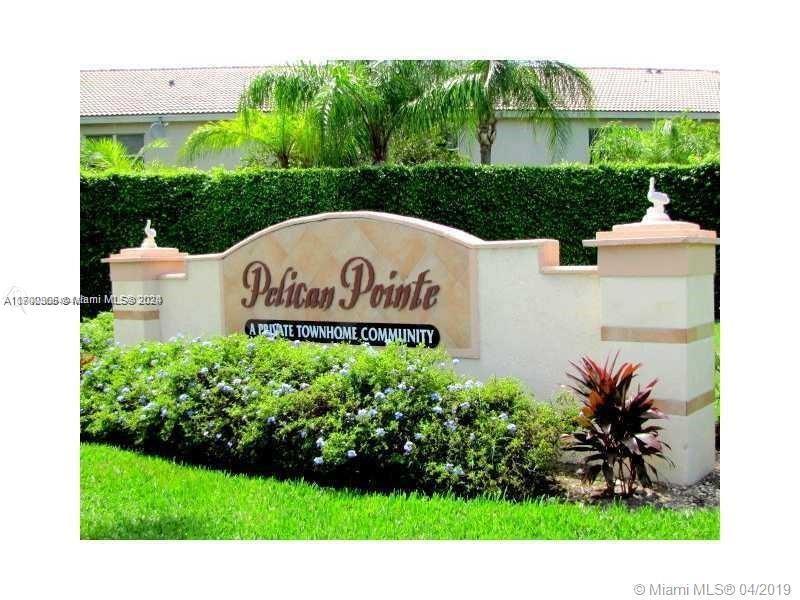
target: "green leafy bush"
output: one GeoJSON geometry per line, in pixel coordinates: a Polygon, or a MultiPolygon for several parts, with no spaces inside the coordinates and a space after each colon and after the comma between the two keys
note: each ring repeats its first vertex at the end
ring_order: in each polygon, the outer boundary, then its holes
{"type": "Polygon", "coordinates": [[[612,122],[599,129],[591,145],[590,151],[592,163],[685,164],[695,164],[703,162],[720,160],[720,122],[706,121],[697,121],[684,117],[672,119],[655,120],[649,129],[642,129],[617,122],[612,122]]]}
{"type": "Polygon", "coordinates": [[[240,334],[217,338],[145,343],[126,349],[107,344],[103,324],[96,327],[101,340],[84,340],[87,348],[104,347],[81,377],[81,431],[84,439],[118,443],[223,467],[311,478],[325,482],[370,486],[388,486],[465,495],[499,494],[512,499],[534,496],[545,492],[550,470],[559,457],[559,437],[570,428],[563,411],[532,400],[515,380],[492,379],[484,383],[457,375],[443,351],[392,345],[379,352],[369,347],[294,343],[265,337],[249,338],[240,334]]]}
{"type": "Polygon", "coordinates": [[[84,319],[80,326],[80,364],[81,372],[88,368],[97,356],[105,352],[109,346],[114,345],[113,332],[113,313],[110,312],[100,313],[95,319],[84,319]]]}
{"type": "MultiPolygon", "coordinates": [[[[158,243],[192,253],[221,252],[256,231],[291,218],[328,211],[375,210],[416,217],[459,228],[486,240],[553,238],[560,241],[562,264],[593,264],[596,260],[595,250],[584,248],[581,242],[616,224],[640,220],[649,205],[646,196],[650,176],[656,176],[658,189],[667,192],[673,200],[668,209],[673,219],[697,222],[705,228],[719,231],[720,164],[706,164],[692,167],[668,166],[604,166],[572,165],[540,167],[499,167],[423,165],[412,167],[393,166],[344,169],[282,169],[142,174],[81,175],[81,293],[87,296],[110,293],[108,266],[99,261],[114,251],[141,243],[143,223],[150,217],[159,233],[158,243]]],[[[108,307],[97,304],[83,304],[84,316],[108,307]]]]}
{"type": "Polygon", "coordinates": [[[83,319],[80,325],[80,330],[81,342],[80,346],[81,352],[97,356],[105,352],[114,342],[114,335],[113,326],[114,322],[113,313],[109,312],[104,312],[99,314],[94,318],[90,318],[83,319]]]}
{"type": "Polygon", "coordinates": [[[470,159],[459,152],[454,136],[441,128],[432,131],[414,134],[408,133],[395,136],[389,149],[389,159],[392,164],[411,166],[429,163],[446,164],[470,164],[470,159]]]}

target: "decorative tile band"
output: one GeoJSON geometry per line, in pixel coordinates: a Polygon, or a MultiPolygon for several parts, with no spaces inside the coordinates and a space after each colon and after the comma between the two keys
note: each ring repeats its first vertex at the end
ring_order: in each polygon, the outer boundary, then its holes
{"type": "Polygon", "coordinates": [[[713,336],[713,323],[707,323],[702,325],[686,328],[668,328],[634,327],[602,326],[601,331],[601,341],[607,341],[662,343],[670,343],[685,344],[713,336]]]}
{"type": "Polygon", "coordinates": [[[601,277],[635,277],[713,275],[716,269],[715,254],[715,244],[665,244],[649,243],[644,245],[600,246],[598,254],[598,272],[601,277]]]}
{"type": "Polygon", "coordinates": [[[166,274],[179,273],[186,273],[186,261],[180,257],[179,259],[161,260],[143,260],[139,262],[134,262],[130,260],[115,262],[110,263],[110,278],[112,281],[147,281],[156,280],[166,274]]]}
{"type": "Polygon", "coordinates": [[[713,389],[699,395],[687,401],[660,399],[654,399],[654,405],[668,415],[679,416],[687,416],[692,414],[713,403],[715,399],[715,395],[713,389]]]}
{"type": "Polygon", "coordinates": [[[159,319],[159,311],[157,310],[140,311],[122,310],[114,310],[113,313],[116,320],[155,320],[159,319]]]}

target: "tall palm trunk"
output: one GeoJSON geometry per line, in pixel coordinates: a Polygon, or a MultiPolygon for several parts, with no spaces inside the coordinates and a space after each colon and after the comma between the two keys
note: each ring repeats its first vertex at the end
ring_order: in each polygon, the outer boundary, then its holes
{"type": "Polygon", "coordinates": [[[373,139],[372,148],[372,161],[374,165],[385,163],[388,157],[388,139],[373,139]]]}
{"type": "Polygon", "coordinates": [[[496,138],[496,131],[497,119],[493,114],[491,117],[481,120],[478,125],[477,135],[480,148],[480,152],[481,164],[487,165],[491,164],[491,158],[492,146],[496,138]]]}

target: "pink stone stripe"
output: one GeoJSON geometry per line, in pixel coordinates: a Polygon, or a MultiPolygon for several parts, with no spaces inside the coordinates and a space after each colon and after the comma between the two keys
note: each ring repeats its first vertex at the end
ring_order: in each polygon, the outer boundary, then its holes
{"type": "Polygon", "coordinates": [[[663,399],[654,399],[654,405],[668,415],[681,416],[688,416],[698,411],[714,402],[715,398],[715,394],[713,390],[709,391],[699,395],[687,401],[663,399]]]}
{"type": "Polygon", "coordinates": [[[113,313],[115,319],[124,320],[155,320],[159,319],[159,311],[157,310],[140,311],[124,310],[114,310],[113,313]]]}
{"type": "Polygon", "coordinates": [[[601,326],[601,340],[606,341],[660,343],[673,343],[684,344],[713,336],[713,323],[707,323],[702,325],[686,328],[663,328],[639,327],[601,326]]]}

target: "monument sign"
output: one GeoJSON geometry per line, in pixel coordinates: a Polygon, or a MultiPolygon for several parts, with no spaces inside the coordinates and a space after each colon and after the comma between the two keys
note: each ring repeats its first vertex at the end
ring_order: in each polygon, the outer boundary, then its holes
{"type": "Polygon", "coordinates": [[[665,479],[686,484],[704,477],[714,466],[714,415],[713,281],[717,235],[690,223],[672,222],[663,207],[670,201],[652,185],[648,195],[653,205],[641,223],[618,225],[583,243],[598,250],[598,266],[561,266],[557,240],[485,241],[456,229],[408,217],[372,212],[329,213],[289,220],[258,232],[220,254],[188,255],[174,248],[158,248],[150,223],[141,247],[124,249],[108,258],[114,294],[160,297],[161,305],[114,306],[116,340],[127,345],[143,340],[240,332],[249,335],[278,334],[293,340],[384,345],[395,339],[411,345],[443,348],[461,360],[458,368],[481,379],[495,375],[519,377],[539,398],[548,398],[562,385],[569,362],[585,354],[599,358],[620,350],[620,359],[643,363],[641,379],[659,378],[656,404],[670,416],[663,431],[676,467],[664,470],[665,479]]]}
{"type": "Polygon", "coordinates": [[[478,356],[477,333],[473,326],[477,318],[477,300],[475,246],[481,240],[448,228],[408,218],[367,213],[335,213],[285,222],[259,232],[220,255],[225,332],[241,331],[252,335],[276,330],[287,338],[311,341],[367,343],[380,346],[395,339],[414,345],[435,346],[442,344],[461,356],[478,356]]]}

